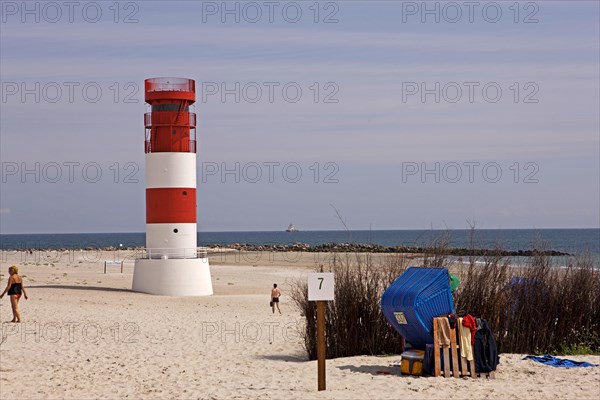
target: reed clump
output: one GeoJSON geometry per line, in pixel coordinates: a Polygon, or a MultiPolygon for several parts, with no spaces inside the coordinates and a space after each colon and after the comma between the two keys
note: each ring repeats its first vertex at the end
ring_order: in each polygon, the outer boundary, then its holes
{"type": "MultiPolygon", "coordinates": [[[[475,241],[471,246],[472,252],[466,261],[450,259],[444,250],[448,244],[448,236],[442,236],[431,246],[432,252],[423,255],[421,265],[431,267],[447,267],[460,278],[460,286],[453,295],[456,309],[489,320],[500,351],[506,353],[600,354],[600,267],[591,255],[582,255],[561,260],[562,267],[557,266],[541,245],[533,246],[532,256],[518,260],[521,265],[515,266],[515,260],[507,257],[501,248],[486,252],[486,256],[476,256],[475,241]]],[[[320,265],[318,271],[335,273],[335,300],[327,303],[326,326],[327,358],[363,355],[398,354],[403,348],[402,338],[390,325],[381,312],[380,302],[383,291],[414,261],[401,254],[387,255],[375,263],[371,254],[332,254],[328,266],[320,265]]],[[[304,317],[306,323],[301,333],[304,340],[304,345],[310,359],[316,359],[316,304],[308,301],[307,282],[303,278],[292,285],[292,298],[304,317]]]]}
{"type": "MultiPolygon", "coordinates": [[[[327,358],[346,357],[360,355],[397,354],[403,351],[403,340],[387,321],[381,311],[380,300],[384,290],[408,267],[408,259],[397,254],[386,256],[381,262],[375,263],[370,254],[334,254],[327,266],[319,265],[318,272],[335,272],[335,301],[327,302],[325,325],[327,349],[327,358]]],[[[304,340],[304,345],[310,359],[316,359],[316,303],[308,301],[308,288],[305,280],[298,280],[292,287],[291,297],[305,318],[306,323],[301,334],[304,340]]]]}
{"type": "Polygon", "coordinates": [[[523,267],[511,267],[508,261],[500,257],[487,260],[481,265],[470,264],[466,272],[462,277],[461,285],[455,296],[457,308],[462,309],[487,319],[491,322],[500,351],[508,353],[556,353],[561,354],[600,353],[600,272],[588,254],[568,260],[565,268],[554,267],[548,256],[540,253],[532,258],[523,267]]]}

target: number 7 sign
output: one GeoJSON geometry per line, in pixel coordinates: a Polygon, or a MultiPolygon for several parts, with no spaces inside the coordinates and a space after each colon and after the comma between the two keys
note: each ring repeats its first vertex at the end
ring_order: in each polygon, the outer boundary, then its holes
{"type": "Polygon", "coordinates": [[[308,301],[327,301],[334,300],[334,273],[308,273],[308,301]]]}

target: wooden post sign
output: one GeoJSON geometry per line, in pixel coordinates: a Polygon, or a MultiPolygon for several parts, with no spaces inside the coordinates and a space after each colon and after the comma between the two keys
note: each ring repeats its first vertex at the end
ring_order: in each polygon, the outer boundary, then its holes
{"type": "Polygon", "coordinates": [[[308,273],[308,301],[317,301],[317,353],[318,375],[318,391],[326,390],[326,374],[325,363],[326,355],[325,326],[326,301],[330,301],[334,300],[334,273],[308,273]]]}

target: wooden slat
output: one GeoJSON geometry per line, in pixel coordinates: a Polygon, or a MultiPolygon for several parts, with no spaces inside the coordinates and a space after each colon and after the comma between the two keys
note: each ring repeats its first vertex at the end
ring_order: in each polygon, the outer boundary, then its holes
{"type": "Polygon", "coordinates": [[[433,321],[434,337],[434,376],[438,378],[441,374],[440,357],[440,344],[438,340],[438,319],[434,317],[433,321]]]}
{"type": "Polygon", "coordinates": [[[450,375],[450,371],[449,352],[449,348],[447,347],[443,347],[444,367],[444,377],[448,378],[450,375]]]}
{"type": "Polygon", "coordinates": [[[458,362],[457,346],[456,335],[455,329],[451,329],[450,332],[450,342],[452,358],[452,371],[453,375],[456,379],[460,377],[458,362]]]}
{"type": "Polygon", "coordinates": [[[472,378],[476,378],[475,365],[474,360],[470,360],[469,363],[470,370],[471,376],[472,378]]]}
{"type": "MultiPolygon", "coordinates": [[[[461,355],[461,376],[463,376],[465,377],[469,375],[467,364],[467,360],[466,357],[462,357],[461,355]]],[[[460,351],[459,352],[460,354],[460,351]]]]}

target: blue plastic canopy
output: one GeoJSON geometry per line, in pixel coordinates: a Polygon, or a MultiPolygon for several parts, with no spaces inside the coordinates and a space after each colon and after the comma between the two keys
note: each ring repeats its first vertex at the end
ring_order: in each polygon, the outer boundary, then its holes
{"type": "Polygon", "coordinates": [[[450,280],[448,270],[444,268],[432,268],[410,267],[388,287],[381,298],[381,306],[384,315],[392,325],[412,346],[424,348],[426,344],[433,344],[433,318],[455,312],[451,293],[450,280]]]}

